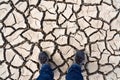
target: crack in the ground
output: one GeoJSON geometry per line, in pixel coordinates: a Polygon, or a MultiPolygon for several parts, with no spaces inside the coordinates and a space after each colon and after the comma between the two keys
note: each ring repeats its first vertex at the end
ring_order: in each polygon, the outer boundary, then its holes
{"type": "Polygon", "coordinates": [[[68,68],[73,63],[74,59],[73,60],[75,51],[81,49],[85,51],[86,55],[86,60],[82,69],[84,78],[88,80],[97,80],[97,76],[99,79],[98,80],[107,80],[114,79],[112,80],[120,79],[119,73],[120,69],[120,42],[120,27],[119,29],[120,21],[120,11],[118,5],[120,2],[115,0],[108,1],[102,0],[59,0],[40,0],[34,1],[34,0],[29,1],[25,0],[19,0],[14,2],[13,0],[9,0],[5,1],[0,1],[0,24],[1,22],[0,29],[0,53],[3,57],[3,59],[0,59],[0,68],[1,72],[0,77],[1,80],[6,80],[8,79],[13,80],[17,79],[18,80],[35,80],[38,75],[40,66],[37,58],[40,51],[48,51],[50,58],[50,62],[53,66],[53,69],[57,75],[54,80],[63,80],[68,68]],[[18,74],[14,71],[19,71],[18,74]],[[35,2],[32,5],[32,1],[35,2]],[[34,66],[30,65],[28,64],[33,64],[34,66]],[[116,25],[117,27],[113,26],[116,25]]]}

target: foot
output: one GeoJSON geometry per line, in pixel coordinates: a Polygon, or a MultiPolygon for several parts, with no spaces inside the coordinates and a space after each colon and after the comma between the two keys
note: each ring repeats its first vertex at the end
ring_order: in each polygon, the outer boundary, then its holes
{"type": "Polygon", "coordinates": [[[76,52],[75,57],[75,63],[79,64],[80,66],[82,63],[85,59],[85,53],[82,51],[80,50],[76,52]]]}
{"type": "Polygon", "coordinates": [[[49,59],[48,54],[45,52],[41,52],[39,55],[39,59],[41,64],[43,64],[48,63],[49,59]]]}

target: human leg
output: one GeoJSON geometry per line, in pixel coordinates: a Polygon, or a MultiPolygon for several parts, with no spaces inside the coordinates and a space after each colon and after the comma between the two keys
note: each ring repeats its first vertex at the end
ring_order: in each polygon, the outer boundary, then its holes
{"type": "Polygon", "coordinates": [[[54,76],[53,72],[49,64],[43,64],[41,70],[40,69],[40,74],[38,78],[36,79],[39,80],[53,80],[53,76],[54,76]]]}
{"type": "Polygon", "coordinates": [[[83,80],[83,77],[81,73],[81,67],[82,63],[85,58],[85,55],[83,51],[77,51],[75,55],[75,63],[70,67],[66,76],[66,80],[83,80]]]}
{"type": "Polygon", "coordinates": [[[41,71],[40,69],[40,74],[37,79],[38,80],[53,80],[53,75],[54,77],[53,71],[50,66],[48,62],[49,60],[49,58],[46,52],[41,52],[39,56],[40,63],[42,64],[41,71]]]}
{"type": "Polygon", "coordinates": [[[77,64],[73,64],[69,69],[67,75],[66,76],[66,80],[83,80],[83,77],[81,73],[81,67],[77,64]]]}

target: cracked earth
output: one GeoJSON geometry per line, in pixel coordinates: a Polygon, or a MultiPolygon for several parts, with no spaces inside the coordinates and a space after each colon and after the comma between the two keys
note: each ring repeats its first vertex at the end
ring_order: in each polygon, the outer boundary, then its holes
{"type": "Polygon", "coordinates": [[[39,73],[39,67],[41,67],[41,63],[40,65],[38,59],[39,52],[43,51],[47,51],[50,57],[50,62],[54,71],[55,75],[54,80],[65,80],[65,76],[68,68],[70,67],[74,60],[74,53],[78,50],[84,50],[86,54],[86,59],[82,68],[82,73],[84,77],[84,80],[120,80],[120,0],[0,0],[0,80],[34,80],[38,77],[39,73]]]}

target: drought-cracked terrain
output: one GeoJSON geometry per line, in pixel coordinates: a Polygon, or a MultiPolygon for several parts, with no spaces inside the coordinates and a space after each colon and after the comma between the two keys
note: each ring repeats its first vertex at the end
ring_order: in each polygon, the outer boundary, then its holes
{"type": "Polygon", "coordinates": [[[120,0],[0,0],[0,80],[34,80],[38,77],[39,73],[39,67],[42,67],[38,60],[38,56],[41,51],[47,51],[50,57],[50,62],[55,74],[54,80],[65,80],[65,76],[68,68],[70,67],[74,60],[74,53],[78,50],[84,50],[86,54],[86,59],[82,68],[82,73],[84,77],[84,80],[120,80],[120,0]]]}

